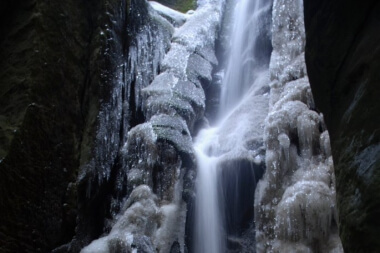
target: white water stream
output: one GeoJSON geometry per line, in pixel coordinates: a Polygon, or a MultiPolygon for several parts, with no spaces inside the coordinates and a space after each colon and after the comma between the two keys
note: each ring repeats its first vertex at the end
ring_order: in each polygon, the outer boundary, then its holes
{"type": "Polygon", "coordinates": [[[268,94],[264,91],[268,84],[268,71],[269,54],[264,53],[268,50],[268,46],[263,41],[262,36],[268,35],[268,27],[264,24],[271,7],[271,1],[265,0],[237,0],[233,18],[234,22],[231,38],[231,45],[227,67],[223,83],[219,113],[219,124],[215,127],[202,130],[196,138],[194,146],[198,163],[198,172],[196,186],[197,195],[195,217],[195,235],[194,252],[201,253],[222,253],[227,251],[224,207],[230,203],[224,203],[221,184],[218,180],[220,169],[220,164],[227,160],[233,160],[244,159],[254,163],[259,164],[262,160],[257,151],[247,148],[248,140],[262,139],[263,133],[263,120],[267,114],[268,94]]]}

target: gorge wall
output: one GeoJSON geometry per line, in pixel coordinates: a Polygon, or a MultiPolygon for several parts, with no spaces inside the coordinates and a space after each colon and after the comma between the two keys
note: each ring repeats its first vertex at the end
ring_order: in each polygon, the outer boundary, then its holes
{"type": "Polygon", "coordinates": [[[34,0],[30,1],[3,1],[0,6],[1,24],[0,119],[0,197],[0,246],[1,252],[47,252],[62,245],[56,252],[77,252],[93,239],[99,237],[107,223],[120,209],[119,201],[126,189],[119,189],[117,183],[121,160],[119,152],[131,127],[143,121],[141,111],[140,90],[152,80],[158,69],[157,62],[161,60],[166,50],[172,29],[156,29],[166,23],[148,15],[148,2],[138,0],[126,1],[68,1],[61,3],[34,0]]]}
{"type": "Polygon", "coordinates": [[[377,236],[380,232],[379,216],[380,212],[380,119],[379,115],[380,105],[378,99],[380,95],[380,28],[380,3],[376,1],[323,1],[304,0],[306,36],[306,62],[311,86],[317,108],[322,111],[330,134],[332,151],[335,167],[337,194],[337,202],[339,213],[340,235],[345,252],[380,252],[380,243],[377,236]]]}

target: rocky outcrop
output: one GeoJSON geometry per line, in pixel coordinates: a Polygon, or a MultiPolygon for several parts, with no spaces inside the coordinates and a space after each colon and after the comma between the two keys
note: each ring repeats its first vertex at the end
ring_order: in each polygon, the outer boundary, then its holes
{"type": "MultiPolygon", "coordinates": [[[[1,252],[45,252],[71,239],[76,225],[76,205],[77,191],[75,183],[80,161],[80,151],[86,123],[86,116],[91,112],[96,115],[96,109],[90,110],[88,89],[97,90],[96,76],[99,76],[101,67],[97,68],[96,56],[100,56],[102,41],[93,33],[100,25],[97,20],[98,14],[101,20],[105,18],[105,14],[98,5],[92,5],[76,1],[70,1],[60,4],[42,1],[6,1],[1,4],[1,35],[0,108],[0,216],[1,252]]],[[[93,95],[99,97],[99,92],[93,95]]]]}
{"type": "Polygon", "coordinates": [[[378,99],[380,95],[379,83],[380,77],[380,42],[379,27],[380,3],[376,1],[321,1],[305,0],[305,21],[307,42],[306,47],[306,60],[309,77],[317,108],[322,111],[331,137],[332,152],[335,165],[337,196],[339,215],[340,234],[345,252],[380,252],[380,244],[378,237],[380,230],[380,225],[378,220],[380,207],[380,152],[379,139],[380,135],[379,104],[378,99]]]}
{"type": "Polygon", "coordinates": [[[0,6],[1,20],[1,35],[0,108],[0,186],[1,252],[46,252],[56,248],[56,252],[77,252],[81,247],[100,235],[107,226],[107,220],[112,219],[121,208],[119,199],[125,198],[126,186],[117,184],[122,160],[119,155],[130,128],[144,121],[142,113],[141,89],[149,84],[158,71],[158,64],[167,49],[172,30],[171,25],[159,16],[148,16],[149,5],[145,0],[115,1],[110,0],[86,2],[70,1],[60,4],[35,0],[37,1],[3,1],[0,6]]]}
{"type": "MultiPolygon", "coordinates": [[[[144,120],[135,126],[128,132],[123,150],[120,157],[120,167],[115,176],[115,180],[120,187],[117,192],[126,199],[115,199],[115,205],[125,201],[124,207],[120,209],[120,215],[113,217],[111,231],[106,235],[94,241],[81,252],[121,252],[136,250],[146,252],[168,252],[175,250],[186,253],[188,245],[185,244],[185,227],[188,209],[188,205],[192,205],[194,194],[195,157],[192,145],[192,133],[197,122],[203,121],[205,106],[205,94],[202,86],[209,85],[212,79],[212,73],[213,67],[217,62],[214,52],[214,46],[217,35],[222,12],[223,1],[210,0],[201,5],[173,35],[170,49],[162,60],[158,62],[160,73],[150,82],[146,79],[141,83],[138,100],[141,104],[141,114],[144,120]]],[[[149,9],[149,15],[156,15],[153,9],[149,9]]],[[[171,12],[164,12],[166,19],[171,12]]],[[[177,25],[174,18],[167,18],[177,25]]],[[[144,27],[147,31],[151,31],[151,27],[144,27]]],[[[87,174],[93,172],[93,167],[87,174]]],[[[145,59],[146,64],[150,59],[145,59]]]]}

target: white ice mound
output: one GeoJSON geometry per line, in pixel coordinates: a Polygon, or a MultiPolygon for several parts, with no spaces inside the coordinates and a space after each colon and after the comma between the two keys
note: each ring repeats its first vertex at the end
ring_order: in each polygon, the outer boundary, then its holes
{"type": "Polygon", "coordinates": [[[275,233],[277,238],[281,240],[290,241],[295,241],[306,240],[310,245],[314,241],[318,241],[325,240],[329,237],[332,218],[333,216],[332,210],[333,206],[333,201],[330,188],[322,182],[316,181],[300,181],[289,187],[288,187],[283,195],[282,199],[278,205],[276,212],[277,220],[276,218],[275,233]]]}
{"type": "Polygon", "coordinates": [[[125,204],[123,213],[108,235],[92,242],[92,243],[80,251],[83,253],[101,253],[124,252],[136,252],[140,251],[147,252],[154,252],[152,243],[149,237],[152,236],[152,233],[158,225],[159,219],[159,209],[157,206],[157,199],[148,186],[144,185],[139,185],[131,194],[125,204]]]}

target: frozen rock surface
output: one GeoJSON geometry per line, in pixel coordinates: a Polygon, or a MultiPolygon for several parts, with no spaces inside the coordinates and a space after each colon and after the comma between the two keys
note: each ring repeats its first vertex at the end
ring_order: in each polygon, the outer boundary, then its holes
{"type": "Polygon", "coordinates": [[[294,0],[289,1],[281,0],[275,0],[273,8],[273,51],[270,64],[271,89],[270,110],[265,122],[266,170],[263,180],[259,182],[256,192],[255,201],[256,239],[258,252],[343,252],[338,234],[337,221],[337,212],[335,198],[335,181],[328,134],[325,128],[322,115],[313,111],[314,105],[306,71],[304,57],[305,35],[304,30],[302,1],[294,0]]]}
{"type": "Polygon", "coordinates": [[[157,205],[157,197],[154,195],[149,187],[145,185],[141,185],[134,189],[125,203],[124,212],[113,227],[110,233],[106,236],[94,241],[80,252],[83,253],[88,253],[97,252],[101,253],[124,252],[144,252],[151,253],[155,252],[151,239],[152,232],[158,225],[160,211],[157,205]]]}
{"type": "MultiPolygon", "coordinates": [[[[101,78],[103,82],[101,88],[101,92],[109,93],[107,98],[102,101],[99,109],[99,113],[94,124],[96,129],[95,146],[92,150],[83,150],[84,157],[88,156],[92,159],[82,166],[79,177],[79,182],[86,184],[86,191],[87,197],[93,195],[97,188],[105,182],[109,181],[111,176],[112,168],[123,144],[126,140],[128,131],[132,126],[137,124],[141,120],[137,115],[141,113],[143,100],[141,90],[149,84],[158,73],[160,63],[165,55],[166,50],[170,44],[170,39],[174,31],[172,25],[151,9],[146,1],[138,2],[136,0],[131,2],[130,8],[134,10],[130,18],[135,20],[128,28],[130,39],[128,51],[127,55],[111,55],[119,60],[118,65],[114,66],[113,73],[109,71],[105,71],[101,73],[101,78]]],[[[99,31],[100,37],[112,41],[112,35],[110,30],[107,26],[104,30],[99,31]]],[[[104,48],[104,55],[109,55],[109,48],[104,48]]]]}
{"type": "MultiPolygon", "coordinates": [[[[194,195],[193,188],[195,161],[191,134],[197,121],[203,120],[205,108],[205,96],[202,86],[211,82],[211,73],[217,61],[214,51],[214,46],[222,13],[223,1],[211,0],[200,3],[198,9],[191,15],[183,15],[154,3],[150,4],[163,16],[171,20],[173,24],[179,26],[186,16],[186,22],[175,30],[170,49],[162,60],[155,63],[156,71],[160,70],[152,81],[142,78],[145,74],[144,69],[131,69],[138,73],[135,84],[141,89],[129,95],[135,96],[134,100],[144,114],[144,122],[136,125],[128,132],[121,156],[123,168],[117,176],[117,184],[121,187],[126,187],[126,195],[127,199],[109,234],[95,241],[81,251],[86,252],[169,252],[174,249],[180,252],[186,252],[185,237],[185,224],[187,208],[187,201],[191,201],[194,195]]],[[[136,47],[136,60],[141,57],[140,51],[145,48],[136,47]]],[[[158,15],[154,19],[162,21],[158,15]]],[[[156,15],[152,9],[152,15],[156,15]]]]}

